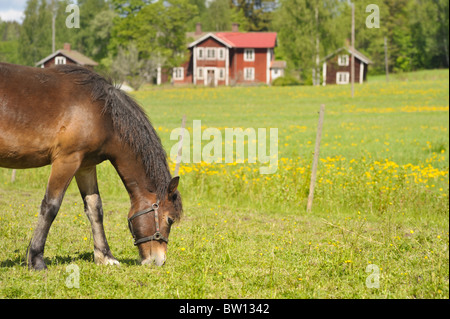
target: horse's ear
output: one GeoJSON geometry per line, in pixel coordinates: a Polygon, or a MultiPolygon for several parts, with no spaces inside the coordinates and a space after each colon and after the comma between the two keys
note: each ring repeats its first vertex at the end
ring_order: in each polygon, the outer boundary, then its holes
{"type": "Polygon", "coordinates": [[[174,194],[177,189],[179,182],[179,176],[177,176],[175,177],[174,178],[173,177],[168,186],[168,191],[169,197],[173,194],[174,194]]]}

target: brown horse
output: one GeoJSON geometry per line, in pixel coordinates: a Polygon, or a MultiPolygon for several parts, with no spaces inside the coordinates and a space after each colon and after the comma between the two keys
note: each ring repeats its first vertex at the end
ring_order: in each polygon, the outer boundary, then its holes
{"type": "Polygon", "coordinates": [[[43,256],[45,243],[50,227],[58,212],[66,190],[74,175],[84,203],[84,209],[92,227],[94,243],[94,259],[97,264],[118,264],[117,259],[113,257],[106,239],[103,224],[103,211],[97,183],[96,165],[106,160],[110,161],[120,176],[130,197],[131,207],[128,216],[129,227],[139,251],[142,264],[164,265],[171,224],[179,218],[182,211],[181,198],[177,189],[179,177],[172,178],[161,142],[145,113],[133,99],[99,75],[82,67],[67,65],[43,69],[0,63],[0,167],[23,169],[52,165],[45,195],[41,205],[38,223],[27,251],[27,260],[29,267],[38,270],[46,268],[43,256]]]}

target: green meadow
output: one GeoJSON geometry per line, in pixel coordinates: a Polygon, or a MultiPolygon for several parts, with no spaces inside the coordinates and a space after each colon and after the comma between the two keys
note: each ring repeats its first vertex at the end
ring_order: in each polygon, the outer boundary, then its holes
{"type": "MultiPolygon", "coordinates": [[[[355,98],[351,97],[350,86],[292,87],[159,88],[149,87],[132,94],[147,112],[168,154],[177,141],[170,139],[171,132],[181,125],[182,116],[186,114],[188,131],[192,134],[193,120],[201,120],[202,130],[211,127],[219,129],[223,137],[226,128],[278,128],[278,167],[274,174],[260,174],[260,169],[268,163],[206,163],[180,163],[180,187],[184,208],[183,219],[172,228],[166,264],[162,267],[140,265],[138,254],[127,226],[129,198],[114,168],[107,161],[98,166],[99,184],[105,215],[105,231],[113,253],[121,266],[96,266],[93,261],[93,242],[89,222],[83,212],[83,204],[75,183],[70,185],[60,211],[50,231],[45,252],[48,270],[44,272],[29,271],[25,263],[25,253],[36,223],[50,168],[17,171],[16,181],[11,183],[11,170],[0,168],[0,298],[408,298],[449,298],[449,70],[433,70],[391,75],[388,82],[381,76],[370,77],[369,83],[355,85],[355,98]],[[326,106],[313,209],[307,213],[306,208],[320,103],[326,106]],[[70,285],[74,266],[79,269],[79,288],[70,285]]],[[[193,139],[184,140],[192,147],[193,139]]],[[[171,159],[172,172],[176,165],[171,159]]]]}

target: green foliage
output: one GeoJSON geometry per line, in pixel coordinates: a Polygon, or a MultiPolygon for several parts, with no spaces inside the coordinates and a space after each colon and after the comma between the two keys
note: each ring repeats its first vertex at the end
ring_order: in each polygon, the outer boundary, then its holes
{"type": "Polygon", "coordinates": [[[311,68],[316,67],[317,41],[319,39],[319,56],[323,57],[333,51],[343,43],[345,35],[339,22],[341,18],[337,14],[342,6],[341,2],[333,0],[322,1],[292,0],[281,0],[279,9],[275,12],[274,23],[274,27],[278,32],[280,50],[282,51],[282,56],[288,60],[289,67],[296,70],[300,70],[302,77],[307,77],[311,72],[311,68]],[[301,30],[301,32],[293,32],[293,30],[301,30]]]}
{"type": "MultiPolygon", "coordinates": [[[[105,0],[83,0],[78,2],[80,9],[80,28],[75,30],[76,33],[73,42],[74,48],[93,59],[95,61],[99,62],[108,55],[108,46],[111,36],[111,32],[113,25],[113,21],[116,14],[105,0]]],[[[63,15],[65,19],[67,14],[63,15]]]]}
{"type": "Polygon", "coordinates": [[[24,64],[32,66],[38,61],[52,53],[51,50],[51,14],[48,3],[43,0],[29,0],[25,12],[25,17],[22,25],[19,43],[19,53],[21,56],[24,64]]]}
{"type": "Polygon", "coordinates": [[[146,4],[142,1],[122,1],[116,0],[114,3],[118,15],[114,20],[114,25],[112,31],[112,38],[109,44],[109,49],[116,54],[119,47],[125,47],[132,42],[136,44],[140,58],[148,59],[154,56],[164,58],[166,67],[174,67],[185,61],[184,55],[186,50],[186,38],[185,34],[187,30],[185,22],[191,19],[197,12],[195,7],[186,0],[181,0],[159,1],[146,4]]]}
{"type": "Polygon", "coordinates": [[[242,12],[243,15],[247,21],[246,25],[244,30],[251,31],[269,31],[271,28],[271,24],[273,13],[276,7],[277,1],[273,0],[230,0],[231,6],[233,8],[238,12],[242,12]]]}
{"type": "Polygon", "coordinates": [[[5,62],[20,64],[21,62],[20,56],[18,53],[19,40],[20,32],[20,24],[16,22],[2,22],[0,19],[0,61],[5,62]]]}

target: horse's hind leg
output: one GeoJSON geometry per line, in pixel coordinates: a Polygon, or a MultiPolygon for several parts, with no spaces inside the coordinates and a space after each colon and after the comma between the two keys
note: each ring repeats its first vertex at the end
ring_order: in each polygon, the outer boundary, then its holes
{"type": "Polygon", "coordinates": [[[71,157],[60,157],[53,163],[50,176],[47,187],[46,193],[42,202],[37,225],[34,231],[33,237],[30,243],[27,253],[28,268],[38,270],[46,269],[43,256],[45,244],[49,230],[60,208],[65,192],[80,164],[79,158],[76,155],[71,157]]]}
{"type": "Polygon", "coordinates": [[[108,245],[103,226],[103,212],[101,200],[98,189],[96,170],[95,166],[88,168],[80,169],[75,176],[84,204],[84,210],[91,224],[94,242],[94,260],[96,264],[120,264],[113,256],[108,245]]]}

